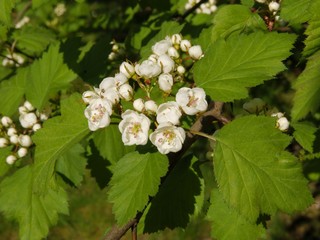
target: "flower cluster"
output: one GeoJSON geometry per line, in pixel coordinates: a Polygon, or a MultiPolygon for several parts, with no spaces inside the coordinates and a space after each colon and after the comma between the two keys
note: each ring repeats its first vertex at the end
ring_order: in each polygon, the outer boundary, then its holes
{"type": "Polygon", "coordinates": [[[280,9],[280,6],[281,0],[275,1],[277,0],[268,1],[270,0],[256,0],[256,2],[268,5],[269,11],[274,15],[276,15],[280,9]]]}
{"type": "MultiPolygon", "coordinates": [[[[217,0],[209,0],[208,2],[204,3],[203,3],[196,9],[196,13],[208,14],[209,15],[213,13],[217,10],[216,1],[217,0]]],[[[201,1],[199,0],[188,0],[188,1],[185,6],[186,11],[187,10],[190,9],[198,3],[201,1]]]]}
{"type": "Polygon", "coordinates": [[[113,40],[109,43],[112,45],[112,51],[109,53],[108,58],[108,59],[112,61],[113,60],[117,59],[124,54],[124,49],[122,45],[117,43],[115,40],[113,40]]]}
{"type": "Polygon", "coordinates": [[[14,53],[10,54],[7,54],[5,58],[3,59],[2,64],[5,67],[14,67],[12,66],[18,67],[24,63],[25,61],[25,60],[21,55],[14,53]]]}
{"type": "Polygon", "coordinates": [[[94,131],[106,127],[110,124],[112,115],[120,114],[122,119],[118,126],[122,136],[122,140],[125,145],[145,145],[149,139],[158,149],[160,153],[165,154],[181,150],[186,136],[185,130],[180,125],[182,116],[187,115],[193,116],[206,111],[208,104],[206,100],[206,95],[203,89],[198,87],[190,88],[184,80],[184,76],[186,73],[186,67],[184,64],[184,59],[192,60],[192,63],[200,59],[203,55],[202,48],[198,45],[192,46],[189,40],[183,39],[180,34],[175,34],[155,43],[152,47],[152,54],[145,60],[139,63],[123,62],[119,68],[119,72],[112,77],[108,77],[103,79],[98,88],[83,92],[83,100],[88,105],[84,113],[88,121],[89,130],[94,131]],[[164,99],[171,99],[163,102],[159,105],[154,99],[151,99],[151,93],[154,88],[158,88],[163,94],[164,99]],[[146,94],[145,98],[135,98],[135,90],[138,86],[146,94]],[[184,83],[185,86],[181,88],[173,95],[173,87],[175,83],[184,83]],[[123,101],[128,101],[132,102],[133,109],[124,109],[123,101]]]}
{"type": "Polygon", "coordinates": [[[19,107],[19,121],[22,128],[21,130],[18,129],[11,118],[7,116],[3,116],[1,119],[0,130],[0,148],[4,148],[12,145],[12,150],[11,154],[7,156],[6,160],[7,164],[11,165],[15,163],[18,158],[22,158],[26,156],[28,152],[29,147],[31,147],[33,143],[30,136],[36,131],[41,128],[41,123],[47,119],[46,115],[38,112],[32,105],[29,101],[25,101],[23,105],[19,107]]]}

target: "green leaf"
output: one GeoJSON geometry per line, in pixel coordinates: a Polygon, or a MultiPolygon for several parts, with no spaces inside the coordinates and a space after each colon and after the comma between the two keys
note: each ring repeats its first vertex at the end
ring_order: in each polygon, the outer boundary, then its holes
{"type": "Polygon", "coordinates": [[[305,32],[305,33],[307,36],[307,37],[304,42],[306,46],[305,47],[303,52],[304,56],[309,56],[316,52],[316,51],[320,50],[320,23],[319,16],[317,16],[317,17],[311,20],[305,32]]]}
{"type": "Polygon", "coordinates": [[[241,4],[248,7],[252,7],[254,5],[255,1],[253,0],[241,0],[241,4]]]}
{"type": "Polygon", "coordinates": [[[4,104],[0,104],[0,112],[4,115],[12,116],[15,112],[17,112],[23,98],[24,93],[25,91],[25,87],[27,80],[29,68],[19,68],[16,75],[9,79],[1,82],[0,85],[0,94],[2,103],[6,103],[4,104]]]}
{"type": "Polygon", "coordinates": [[[56,171],[57,171],[62,174],[70,180],[75,186],[79,186],[81,182],[83,179],[83,175],[86,168],[87,160],[84,156],[84,152],[85,152],[84,148],[79,144],[77,144],[74,146],[64,154],[57,159],[56,166],[56,171]]]}
{"type": "Polygon", "coordinates": [[[141,154],[137,152],[133,152],[126,155],[118,161],[114,169],[114,174],[110,182],[111,187],[108,198],[111,203],[113,203],[113,211],[119,225],[123,225],[129,220],[135,217],[138,211],[142,211],[148,202],[149,196],[153,196],[157,193],[160,182],[160,178],[166,174],[168,167],[168,160],[166,156],[161,154],[158,152],[141,154]]]}
{"type": "Polygon", "coordinates": [[[113,164],[117,162],[126,154],[130,152],[134,151],[135,147],[133,146],[125,146],[122,142],[121,138],[121,134],[118,128],[118,125],[110,125],[108,127],[95,132],[93,135],[93,139],[94,143],[99,151],[101,156],[108,160],[113,164]]]}
{"type": "Polygon", "coordinates": [[[59,213],[68,214],[67,194],[61,187],[56,191],[49,189],[45,195],[38,195],[34,193],[33,174],[33,167],[27,166],[20,169],[11,176],[5,179],[0,185],[0,210],[9,218],[13,218],[18,221],[20,226],[19,233],[21,240],[39,240],[44,238],[48,233],[49,227],[57,223],[59,213]]]}
{"type": "Polygon", "coordinates": [[[63,54],[59,52],[59,45],[58,44],[50,46],[48,52],[44,53],[41,59],[34,62],[31,67],[28,78],[29,80],[26,90],[26,94],[27,98],[37,109],[41,111],[44,106],[47,102],[51,95],[57,92],[70,86],[70,82],[76,78],[76,76],[68,67],[63,61],[63,54]]]}
{"type": "Polygon", "coordinates": [[[211,196],[211,201],[212,203],[208,211],[207,216],[208,220],[212,221],[212,237],[216,239],[223,240],[236,240],[263,239],[265,236],[265,229],[261,225],[257,225],[254,223],[250,223],[234,209],[230,208],[226,202],[224,201],[222,196],[217,189],[213,189],[211,196]]]}
{"type": "Polygon", "coordinates": [[[168,22],[163,22],[160,28],[161,29],[146,45],[141,48],[140,54],[142,59],[147,58],[150,54],[151,56],[152,52],[151,47],[157,42],[164,39],[166,36],[170,36],[177,33],[180,33],[184,26],[184,24],[179,24],[179,23],[175,21],[172,21],[168,22]]]}
{"type": "Polygon", "coordinates": [[[50,119],[45,122],[43,128],[37,131],[33,137],[33,140],[36,146],[35,157],[35,172],[36,190],[40,192],[45,191],[48,187],[50,185],[54,186],[54,172],[56,161],[75,144],[84,138],[89,132],[87,121],[83,114],[85,106],[82,102],[80,94],[74,94],[61,102],[61,116],[50,119]]]}
{"type": "Polygon", "coordinates": [[[309,20],[311,16],[310,11],[312,4],[313,1],[316,1],[314,0],[283,0],[281,3],[281,8],[280,17],[285,20],[290,22],[288,23],[291,25],[296,24],[303,23],[309,20]]]}
{"type": "Polygon", "coordinates": [[[8,28],[0,23],[0,42],[3,42],[7,40],[7,38],[8,28]]]}
{"type": "Polygon", "coordinates": [[[320,70],[319,72],[320,64],[320,50],[317,53],[310,57],[304,70],[299,76],[293,86],[296,91],[294,98],[294,103],[291,114],[293,122],[305,117],[310,112],[316,112],[320,105],[320,70]]]}
{"type": "Polygon", "coordinates": [[[16,29],[13,34],[13,38],[17,41],[17,47],[24,52],[30,55],[39,55],[45,50],[47,46],[55,41],[55,36],[52,32],[48,30],[43,28],[30,26],[26,26],[21,29],[16,29]]]}
{"type": "Polygon", "coordinates": [[[0,15],[0,23],[2,23],[7,26],[11,24],[11,13],[15,5],[16,1],[14,0],[0,0],[0,10],[1,8],[0,15]]]}
{"type": "Polygon", "coordinates": [[[200,195],[201,185],[198,177],[193,170],[190,169],[191,159],[192,161],[192,155],[190,155],[182,159],[181,159],[162,184],[157,194],[152,201],[149,210],[146,215],[144,225],[144,233],[151,233],[168,228],[173,229],[177,227],[185,228],[190,221],[190,217],[195,211],[196,196],[200,195]]]}
{"type": "Polygon", "coordinates": [[[244,98],[248,96],[248,92],[247,88],[259,85],[264,81],[270,79],[285,68],[282,60],[286,59],[291,54],[290,50],[295,39],[294,35],[274,33],[276,32],[268,33],[257,32],[249,35],[232,35],[226,41],[221,39],[216,41],[208,50],[203,58],[194,65],[194,76],[197,86],[204,88],[207,94],[217,101],[231,101],[244,98]]]}
{"type": "Polygon", "coordinates": [[[294,211],[305,209],[313,200],[311,195],[307,187],[307,183],[302,174],[302,169],[296,158],[288,152],[282,150],[290,143],[291,138],[283,133],[275,127],[275,119],[271,117],[257,116],[248,116],[246,117],[238,118],[222,128],[216,135],[216,143],[214,152],[215,174],[221,192],[226,202],[252,223],[256,222],[259,213],[273,214],[279,210],[290,213],[294,211]]]}
{"type": "Polygon", "coordinates": [[[254,13],[246,6],[234,4],[232,5],[227,5],[221,8],[217,13],[214,19],[214,27],[212,32],[211,41],[213,42],[219,38],[225,38],[229,37],[234,32],[241,33],[245,32],[246,33],[258,30],[268,30],[263,20],[258,13],[254,13]]]}
{"type": "Polygon", "coordinates": [[[9,170],[10,166],[10,165],[7,164],[6,161],[7,156],[11,153],[12,146],[7,146],[9,147],[1,148],[0,149],[0,177],[2,176],[9,170]]]}
{"type": "Polygon", "coordinates": [[[47,0],[32,0],[32,8],[35,9],[39,7],[45,3],[49,1],[47,0]]]}
{"type": "Polygon", "coordinates": [[[295,131],[293,134],[294,137],[301,146],[305,149],[311,153],[313,152],[313,144],[316,138],[315,134],[317,130],[317,128],[310,123],[308,122],[301,122],[297,123],[291,123],[292,127],[296,130],[295,131]]]}

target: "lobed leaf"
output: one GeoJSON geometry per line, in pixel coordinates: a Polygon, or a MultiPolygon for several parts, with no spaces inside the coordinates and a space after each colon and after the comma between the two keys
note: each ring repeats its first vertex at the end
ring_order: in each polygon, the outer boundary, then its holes
{"type": "Polygon", "coordinates": [[[39,240],[44,238],[48,233],[49,227],[57,223],[58,214],[68,214],[67,193],[60,187],[55,191],[49,189],[47,193],[43,195],[38,195],[34,193],[34,184],[33,180],[34,174],[33,167],[27,166],[20,169],[11,176],[1,182],[0,187],[0,210],[9,218],[13,218],[18,221],[20,226],[19,233],[21,240],[39,240]]]}
{"type": "Polygon", "coordinates": [[[249,35],[232,35],[226,40],[220,39],[210,46],[205,55],[201,60],[195,63],[194,68],[194,76],[197,86],[203,88],[209,96],[216,101],[225,101],[229,102],[237,99],[241,99],[248,96],[248,92],[247,88],[259,85],[264,81],[270,79],[286,68],[282,62],[290,55],[290,50],[295,39],[294,35],[287,34],[255,32],[249,35]]]}
{"type": "Polygon", "coordinates": [[[306,46],[305,47],[303,51],[304,56],[309,56],[313,54],[317,51],[320,50],[320,23],[319,16],[318,16],[308,22],[310,23],[309,24],[305,32],[305,33],[307,36],[307,37],[304,42],[306,46]]]}
{"type": "Polygon", "coordinates": [[[54,173],[56,161],[75,144],[84,138],[89,132],[86,119],[83,113],[85,107],[79,94],[74,94],[61,102],[61,116],[50,119],[46,121],[42,129],[38,130],[33,137],[33,140],[36,145],[35,158],[35,174],[36,190],[40,192],[45,192],[49,185],[54,184],[54,173]]]}
{"type": "Polygon", "coordinates": [[[2,23],[7,26],[11,24],[11,13],[15,5],[16,1],[17,0],[0,0],[0,10],[1,8],[0,15],[0,23],[2,23]]]}
{"type": "Polygon", "coordinates": [[[64,62],[63,58],[63,54],[59,52],[59,44],[55,44],[50,47],[47,52],[42,55],[42,58],[34,62],[31,67],[28,77],[29,81],[26,90],[26,97],[37,109],[41,111],[44,106],[47,102],[51,95],[59,91],[68,87],[71,81],[75,79],[76,75],[72,72],[64,62]]]}
{"type": "Polygon", "coordinates": [[[307,183],[302,174],[302,169],[296,158],[288,152],[282,150],[290,143],[291,138],[275,128],[275,119],[271,117],[255,116],[248,116],[236,119],[229,124],[223,127],[216,135],[216,143],[214,151],[214,170],[219,188],[226,202],[237,211],[252,223],[256,222],[259,213],[273,214],[279,210],[284,211],[289,213],[306,208],[313,201],[311,195],[307,187],[307,183]]]}
{"type": "Polygon", "coordinates": [[[305,118],[309,112],[315,113],[319,109],[320,103],[320,70],[319,72],[320,64],[320,50],[318,52],[311,56],[308,60],[306,67],[302,73],[301,73],[296,81],[293,86],[296,91],[293,102],[294,102],[291,114],[293,122],[294,121],[305,118]]]}
{"type": "Polygon", "coordinates": [[[315,0],[283,0],[281,3],[281,8],[280,17],[285,20],[289,22],[290,25],[303,23],[309,20],[311,16],[310,9],[311,11],[312,2],[315,0]]]}
{"type": "Polygon", "coordinates": [[[9,147],[1,148],[0,149],[0,177],[4,175],[10,168],[10,164],[9,166],[6,162],[7,155],[8,156],[11,152],[12,147],[10,145],[9,147]]]}
{"type": "Polygon", "coordinates": [[[212,221],[211,233],[213,238],[221,240],[239,240],[260,239],[264,239],[266,232],[262,225],[256,225],[258,224],[248,222],[245,217],[241,216],[236,210],[231,208],[224,200],[221,193],[219,193],[218,189],[213,189],[211,196],[211,204],[208,211],[207,216],[208,220],[212,221]]]}
{"type": "Polygon", "coordinates": [[[299,122],[297,123],[291,123],[292,126],[295,130],[293,134],[294,137],[299,144],[305,149],[311,153],[313,152],[313,144],[316,138],[315,134],[317,130],[317,128],[310,123],[308,122],[299,122]]]}
{"type": "Polygon", "coordinates": [[[123,225],[129,220],[135,217],[138,211],[142,211],[148,202],[149,196],[153,196],[157,193],[160,182],[160,178],[166,174],[168,167],[168,160],[166,156],[161,154],[158,152],[141,154],[137,152],[132,152],[127,154],[118,161],[114,169],[114,174],[111,179],[110,184],[111,188],[110,189],[108,198],[111,203],[113,203],[113,211],[119,225],[123,225]]]}

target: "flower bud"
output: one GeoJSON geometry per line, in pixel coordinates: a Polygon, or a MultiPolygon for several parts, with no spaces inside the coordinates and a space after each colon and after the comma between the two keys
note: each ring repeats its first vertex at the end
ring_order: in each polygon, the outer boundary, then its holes
{"type": "Polygon", "coordinates": [[[37,121],[37,117],[35,113],[31,112],[32,113],[28,113],[26,114],[20,115],[19,119],[20,123],[23,128],[31,128],[37,121]]]}
{"type": "Polygon", "coordinates": [[[48,118],[48,117],[45,113],[41,113],[40,115],[40,119],[42,122],[47,120],[48,118]]]}
{"type": "Polygon", "coordinates": [[[172,46],[172,44],[170,40],[166,38],[167,39],[162,40],[158,42],[154,45],[153,44],[152,49],[153,53],[159,56],[167,53],[168,49],[172,46]]]}
{"type": "Polygon", "coordinates": [[[186,70],[185,69],[182,65],[179,65],[177,68],[177,72],[181,75],[183,75],[184,74],[186,70]]]}
{"type": "Polygon", "coordinates": [[[202,57],[203,53],[200,45],[197,45],[190,47],[188,53],[189,51],[189,54],[193,59],[198,60],[202,57]]]}
{"type": "Polygon", "coordinates": [[[164,73],[160,75],[158,79],[159,88],[163,91],[168,93],[169,92],[171,91],[173,84],[173,78],[171,74],[167,73],[164,73]]]}
{"type": "Polygon", "coordinates": [[[0,148],[4,148],[4,147],[8,146],[9,142],[6,138],[1,137],[0,140],[0,148]]]}
{"type": "Polygon", "coordinates": [[[21,158],[26,156],[28,152],[27,148],[22,147],[18,149],[20,150],[17,151],[18,156],[21,158]]]}
{"type": "Polygon", "coordinates": [[[175,64],[173,60],[167,55],[161,55],[158,59],[158,63],[164,73],[168,73],[172,71],[174,68],[175,64]]]}
{"type": "Polygon", "coordinates": [[[11,118],[7,116],[3,116],[1,119],[1,124],[5,127],[9,127],[12,123],[12,119],[11,118]]]}
{"type": "Polygon", "coordinates": [[[179,54],[177,50],[173,47],[170,47],[168,50],[168,54],[171,58],[175,59],[179,58],[179,54]]]}
{"type": "Polygon", "coordinates": [[[13,127],[9,128],[7,131],[7,135],[10,136],[17,135],[17,130],[13,127]]]}
{"type": "Polygon", "coordinates": [[[145,108],[147,111],[156,112],[158,107],[156,103],[154,102],[156,101],[150,100],[149,100],[145,102],[145,108]]]}
{"type": "Polygon", "coordinates": [[[135,67],[136,73],[140,76],[146,78],[151,78],[157,76],[161,73],[161,69],[159,65],[150,60],[146,60],[141,63],[142,64],[137,64],[135,67]]]}
{"type": "Polygon", "coordinates": [[[280,6],[281,5],[277,2],[274,1],[270,2],[268,6],[270,11],[273,12],[275,12],[279,10],[280,6]]]}
{"type": "Polygon", "coordinates": [[[28,135],[19,135],[18,140],[19,144],[23,147],[30,147],[32,145],[32,141],[30,136],[28,135]]]}
{"type": "Polygon", "coordinates": [[[26,107],[27,110],[29,111],[33,111],[34,109],[33,105],[28,101],[25,101],[23,106],[26,107]]]}
{"type": "Polygon", "coordinates": [[[92,91],[85,91],[84,93],[83,91],[82,97],[83,101],[87,104],[89,104],[94,100],[100,97],[98,95],[96,92],[92,91]]]}
{"type": "Polygon", "coordinates": [[[119,93],[121,98],[125,99],[126,101],[130,101],[132,99],[133,95],[133,88],[128,84],[123,84],[119,89],[119,93]]]}
{"type": "Polygon", "coordinates": [[[14,136],[10,136],[10,142],[13,144],[17,144],[18,142],[18,136],[16,135],[12,135],[14,136]]]}
{"type": "Polygon", "coordinates": [[[135,71],[134,66],[131,64],[127,62],[122,62],[122,64],[120,66],[120,72],[124,74],[127,78],[129,78],[134,75],[135,71]]]}
{"type": "Polygon", "coordinates": [[[285,116],[284,115],[282,112],[279,112],[271,114],[272,117],[277,117],[278,119],[285,116]]]}
{"type": "Polygon", "coordinates": [[[283,131],[287,131],[289,127],[290,123],[287,119],[286,117],[280,117],[277,121],[277,128],[279,128],[279,130],[283,131]]]}
{"type": "Polygon", "coordinates": [[[155,63],[157,63],[158,57],[156,54],[151,54],[148,59],[149,60],[155,63]]]}
{"type": "Polygon", "coordinates": [[[180,43],[180,47],[182,51],[187,52],[188,50],[191,46],[191,44],[189,40],[182,40],[180,43]]]}
{"type": "Polygon", "coordinates": [[[145,107],[143,99],[139,98],[135,100],[134,99],[133,105],[134,109],[139,112],[142,112],[143,111],[145,107]]]}
{"type": "Polygon", "coordinates": [[[128,79],[125,74],[121,73],[117,73],[117,75],[116,73],[114,79],[115,81],[116,87],[119,87],[124,84],[128,82],[128,79]]]}
{"type": "Polygon", "coordinates": [[[267,2],[265,1],[267,0],[256,0],[256,2],[263,3],[267,2]]]}
{"type": "Polygon", "coordinates": [[[33,125],[32,130],[35,132],[43,127],[41,125],[40,123],[37,123],[33,125]]]}
{"type": "Polygon", "coordinates": [[[19,112],[20,115],[27,114],[29,112],[25,106],[21,106],[18,108],[19,112]]]}
{"type": "Polygon", "coordinates": [[[7,164],[11,165],[17,160],[16,156],[12,155],[8,155],[10,156],[7,156],[6,161],[7,164]]]}
{"type": "Polygon", "coordinates": [[[173,44],[180,44],[180,43],[182,39],[181,35],[179,34],[174,34],[173,36],[172,34],[171,40],[173,44]]]}

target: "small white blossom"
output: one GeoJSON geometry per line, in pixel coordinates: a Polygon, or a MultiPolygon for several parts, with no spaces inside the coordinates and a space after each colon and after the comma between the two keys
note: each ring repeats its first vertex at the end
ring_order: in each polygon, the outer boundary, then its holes
{"type": "Polygon", "coordinates": [[[44,113],[40,113],[40,117],[39,115],[40,119],[41,122],[42,120],[42,122],[47,120],[48,118],[48,116],[44,113]]]}
{"type": "Polygon", "coordinates": [[[153,61],[151,62],[157,63],[158,57],[159,56],[155,54],[151,54],[148,58],[148,60],[153,61]]]}
{"type": "Polygon", "coordinates": [[[33,125],[32,130],[35,132],[42,128],[41,124],[39,123],[37,123],[33,125]]]}
{"type": "Polygon", "coordinates": [[[103,128],[109,125],[111,120],[110,117],[112,113],[112,104],[109,100],[105,99],[97,99],[97,100],[90,104],[85,110],[85,115],[88,120],[89,129],[92,131],[95,131],[100,128],[103,128]]]}
{"type": "Polygon", "coordinates": [[[18,149],[20,150],[17,151],[18,156],[21,158],[26,156],[28,152],[27,148],[22,147],[18,149]]]}
{"type": "Polygon", "coordinates": [[[6,162],[6,163],[10,165],[14,164],[14,163],[17,159],[17,157],[13,155],[9,155],[8,157],[7,155],[6,162]]]}
{"type": "Polygon", "coordinates": [[[156,101],[150,100],[149,100],[145,102],[145,108],[147,111],[156,112],[158,107],[156,103],[154,102],[156,101]]]}
{"type": "Polygon", "coordinates": [[[141,63],[142,64],[137,64],[135,67],[136,73],[140,76],[144,78],[150,78],[158,76],[161,72],[161,69],[159,65],[150,60],[146,60],[141,63]]]}
{"type": "Polygon", "coordinates": [[[111,102],[113,104],[117,103],[119,100],[119,94],[117,90],[115,78],[113,77],[108,77],[103,79],[99,86],[100,94],[103,98],[105,98],[111,102]]]}
{"type": "Polygon", "coordinates": [[[7,131],[7,135],[10,136],[17,135],[17,131],[16,128],[12,127],[10,127],[7,131]]]}
{"type": "Polygon", "coordinates": [[[287,119],[286,117],[281,117],[277,120],[277,124],[276,125],[278,129],[279,127],[279,130],[283,131],[287,131],[289,127],[290,123],[287,119]]]}
{"type": "Polygon", "coordinates": [[[35,109],[33,105],[28,101],[25,101],[23,105],[25,107],[27,107],[25,108],[29,111],[33,111],[35,109]]]}
{"type": "Polygon", "coordinates": [[[130,101],[132,99],[133,95],[133,89],[130,85],[126,83],[126,84],[121,85],[118,91],[119,91],[120,96],[121,98],[127,100],[125,101],[130,101]]]}
{"type": "Polygon", "coordinates": [[[15,26],[16,29],[20,29],[22,27],[30,21],[30,18],[28,16],[24,16],[15,26]]]}
{"type": "Polygon", "coordinates": [[[116,87],[119,87],[124,84],[128,82],[128,79],[125,74],[121,73],[117,73],[114,78],[116,87]]]}
{"type": "Polygon", "coordinates": [[[206,96],[205,91],[201,88],[195,88],[191,89],[186,87],[180,88],[176,95],[176,100],[177,102],[181,107],[184,112],[189,115],[194,115],[200,112],[204,112],[207,108],[208,104],[205,98],[206,96]]]}
{"type": "Polygon", "coordinates": [[[84,93],[83,91],[82,97],[83,101],[87,104],[89,104],[99,98],[99,94],[98,96],[97,92],[93,91],[85,91],[84,93]]]}
{"type": "Polygon", "coordinates": [[[12,119],[11,118],[7,116],[3,116],[1,119],[1,124],[5,127],[9,127],[12,123],[12,119]]]}
{"type": "Polygon", "coordinates": [[[159,105],[159,106],[156,112],[157,116],[156,119],[159,124],[168,122],[173,124],[174,125],[178,125],[180,122],[180,118],[182,115],[179,106],[176,102],[172,101],[171,101],[164,103],[159,105]]]}
{"type": "Polygon", "coordinates": [[[134,109],[139,112],[142,112],[143,111],[145,107],[143,99],[139,98],[135,100],[134,99],[133,105],[134,109]]]}
{"type": "Polygon", "coordinates": [[[25,60],[21,55],[14,53],[12,54],[8,54],[7,53],[6,58],[3,59],[2,64],[2,65],[6,67],[9,66],[14,66],[18,67],[23,64],[25,60]]]}
{"type": "Polygon", "coordinates": [[[179,34],[175,34],[171,36],[171,40],[173,44],[179,45],[182,39],[181,35],[179,34]]]}
{"type": "Polygon", "coordinates": [[[201,58],[203,54],[202,50],[200,45],[195,45],[191,47],[190,46],[188,53],[189,51],[189,55],[194,59],[197,60],[201,58]]]}
{"type": "Polygon", "coordinates": [[[177,48],[171,47],[168,49],[168,54],[171,58],[175,59],[179,58],[180,55],[179,54],[177,50],[175,49],[177,48]]]}
{"type": "Polygon", "coordinates": [[[182,65],[179,65],[177,68],[177,72],[181,75],[183,75],[184,74],[186,70],[185,69],[182,65]]]}
{"type": "Polygon", "coordinates": [[[153,53],[159,56],[167,53],[168,49],[172,46],[172,44],[169,38],[167,38],[158,42],[154,45],[153,44],[152,49],[153,53]]]}
{"type": "Polygon", "coordinates": [[[27,114],[20,115],[19,119],[20,123],[23,128],[31,128],[37,121],[37,117],[35,113],[31,112],[29,113],[25,113],[27,114]]]}
{"type": "Polygon", "coordinates": [[[30,136],[28,135],[19,135],[18,140],[19,144],[23,147],[30,147],[32,145],[32,141],[30,136]]]}
{"type": "Polygon", "coordinates": [[[184,130],[180,127],[177,127],[169,123],[161,123],[163,124],[159,124],[157,128],[154,132],[150,134],[150,140],[157,148],[159,152],[163,154],[167,154],[170,152],[176,152],[180,151],[182,147],[185,140],[186,135],[184,130]]]}
{"type": "Polygon", "coordinates": [[[127,62],[122,62],[122,64],[121,64],[119,69],[121,73],[122,73],[128,78],[129,78],[135,74],[135,69],[133,65],[127,62]]]}
{"type": "Polygon", "coordinates": [[[174,67],[175,67],[175,63],[174,62],[168,55],[164,54],[164,55],[159,56],[158,61],[157,61],[161,68],[164,73],[168,73],[172,71],[173,71],[174,67]]]}
{"type": "Polygon", "coordinates": [[[119,124],[119,129],[122,134],[122,140],[125,146],[126,145],[144,145],[147,143],[148,139],[148,133],[150,125],[150,121],[148,117],[141,113],[140,114],[132,110],[127,110],[121,115],[122,119],[122,120],[119,124]]]}
{"type": "Polygon", "coordinates": [[[26,107],[24,106],[20,106],[18,109],[20,115],[22,115],[28,113],[28,111],[26,107]]]}
{"type": "Polygon", "coordinates": [[[273,12],[275,12],[279,10],[280,8],[280,4],[277,2],[274,1],[270,2],[268,6],[270,11],[273,12]]]}
{"type": "Polygon", "coordinates": [[[9,142],[6,138],[1,137],[0,140],[0,148],[4,148],[4,147],[8,146],[9,142]]]}
{"type": "Polygon", "coordinates": [[[55,15],[59,17],[63,15],[66,11],[66,7],[64,3],[58,3],[54,10],[54,13],[57,14],[55,15]]]}
{"type": "Polygon", "coordinates": [[[11,137],[9,138],[11,143],[13,144],[17,144],[18,142],[18,135],[11,135],[13,136],[9,136],[11,137]]]}
{"type": "Polygon", "coordinates": [[[182,51],[187,52],[191,46],[191,44],[189,40],[182,40],[180,43],[180,47],[182,51]]]}
{"type": "Polygon", "coordinates": [[[158,79],[159,88],[163,91],[169,93],[171,91],[173,84],[173,78],[171,74],[167,73],[164,73],[160,75],[158,79]]]}
{"type": "Polygon", "coordinates": [[[265,0],[255,0],[260,3],[265,3],[267,1],[265,0]]]}

